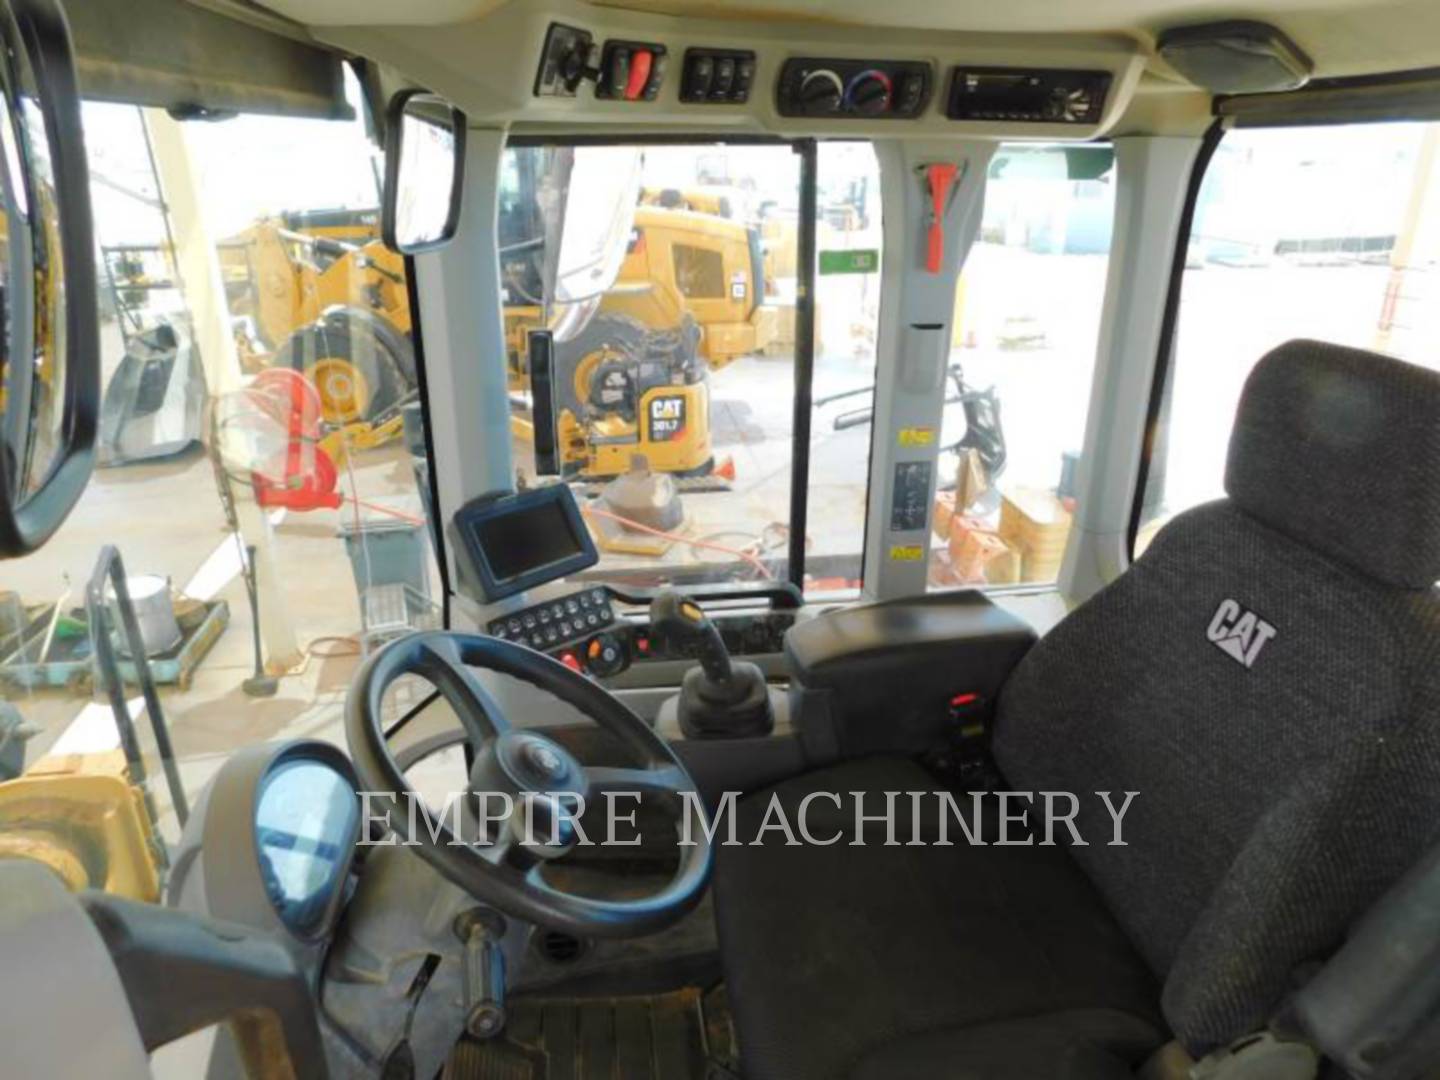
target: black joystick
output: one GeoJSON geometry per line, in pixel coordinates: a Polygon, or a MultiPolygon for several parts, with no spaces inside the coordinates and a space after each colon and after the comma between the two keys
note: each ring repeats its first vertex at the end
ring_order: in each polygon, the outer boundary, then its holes
{"type": "Polygon", "coordinates": [[[685,673],[678,703],[678,720],[682,731],[690,739],[768,735],[775,724],[764,674],[755,663],[733,662],[717,627],[698,605],[672,590],[664,590],[652,600],[650,611],[651,632],[673,649],[694,655],[700,664],[685,673]]]}

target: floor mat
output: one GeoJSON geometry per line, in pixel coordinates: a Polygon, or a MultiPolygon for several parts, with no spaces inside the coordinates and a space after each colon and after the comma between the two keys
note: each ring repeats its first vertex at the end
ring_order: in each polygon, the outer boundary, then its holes
{"type": "Polygon", "coordinates": [[[722,1080],[737,1076],[730,1016],[722,988],[707,994],[692,988],[656,996],[605,998],[517,998],[510,1003],[508,1025],[502,1037],[486,1041],[461,1040],[442,1072],[442,1080],[722,1080]]]}

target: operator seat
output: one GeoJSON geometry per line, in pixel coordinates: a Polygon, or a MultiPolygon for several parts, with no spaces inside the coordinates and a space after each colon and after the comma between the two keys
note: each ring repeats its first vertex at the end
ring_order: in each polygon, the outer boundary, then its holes
{"type": "MultiPolygon", "coordinates": [[[[1126,1078],[1158,1046],[1175,1037],[1195,1058],[1264,1027],[1297,979],[1335,950],[1356,918],[1440,836],[1440,444],[1440,373],[1358,350],[1295,340],[1265,356],[1248,379],[1232,433],[1223,499],[1177,515],[1129,571],[1070,615],[1034,647],[1010,677],[998,704],[993,754],[1010,790],[1075,792],[1081,804],[1076,824],[1087,845],[1057,846],[970,846],[952,825],[956,846],[879,846],[878,827],[865,826],[866,847],[854,847],[853,807],[811,800],[810,833],[824,840],[838,827],[846,837],[834,846],[789,846],[775,829],[757,846],[718,846],[715,889],[722,958],[749,1080],[824,1078],[1126,1078]],[[1117,809],[1128,791],[1138,792],[1124,819],[1124,846],[1111,846],[1113,822],[1095,792],[1111,792],[1117,809]]],[[[740,837],[751,838],[773,794],[792,816],[810,792],[932,791],[935,782],[909,760],[869,758],[806,774],[739,801],[740,837]]],[[[919,822],[920,838],[934,837],[939,808],[919,822]]],[[[904,811],[900,840],[915,839],[904,811]]]]}

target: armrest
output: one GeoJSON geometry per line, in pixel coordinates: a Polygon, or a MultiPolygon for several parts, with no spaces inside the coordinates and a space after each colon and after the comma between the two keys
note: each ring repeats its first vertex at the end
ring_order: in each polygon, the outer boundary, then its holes
{"type": "Polygon", "coordinates": [[[1011,671],[1037,639],[1029,626],[975,590],[934,594],[839,609],[795,626],[785,636],[785,652],[792,679],[792,712],[810,757],[819,761],[884,752],[922,753],[939,747],[961,708],[968,722],[988,720],[994,702],[1011,671]]]}

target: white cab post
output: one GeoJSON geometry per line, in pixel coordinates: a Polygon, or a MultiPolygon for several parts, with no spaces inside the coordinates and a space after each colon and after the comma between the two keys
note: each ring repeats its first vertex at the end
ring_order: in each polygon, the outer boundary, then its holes
{"type": "MultiPolygon", "coordinates": [[[[497,232],[498,193],[506,135],[503,129],[470,129],[467,134],[463,203],[456,236],[446,247],[414,257],[428,395],[428,407],[439,501],[434,511],[442,525],[462,506],[478,496],[514,488],[505,337],[497,232]]],[[[474,625],[475,616],[458,596],[451,621],[458,630],[474,625]]],[[[452,590],[458,573],[453,546],[446,544],[452,590]]]]}
{"type": "Polygon", "coordinates": [[[1120,575],[1129,565],[1128,535],[1157,358],[1162,324],[1184,203],[1202,137],[1125,136],[1115,139],[1117,186],[1112,243],[1082,458],[1077,479],[1077,510],[1060,578],[1060,590],[1069,603],[1080,603],[1120,575]]]}
{"type": "MultiPolygon", "coordinates": [[[[161,109],[143,109],[143,118],[153,155],[162,202],[174,242],[173,261],[192,324],[193,337],[204,370],[209,396],[215,397],[241,389],[244,382],[235,343],[216,244],[204,212],[201,185],[186,145],[183,126],[161,109]]],[[[289,670],[303,660],[270,544],[272,528],[265,512],[242,492],[236,500],[236,510],[245,543],[255,548],[256,584],[261,593],[260,628],[266,654],[266,666],[273,674],[289,670]]]]}
{"type": "Polygon", "coordinates": [[[864,563],[864,596],[874,600],[924,593],[926,588],[939,451],[957,279],[980,225],[988,165],[997,144],[989,141],[933,140],[878,140],[875,145],[880,167],[884,231],[879,333],[864,563]],[[941,220],[945,248],[938,272],[932,273],[926,267],[932,205],[925,167],[948,163],[960,167],[941,220]]]}

